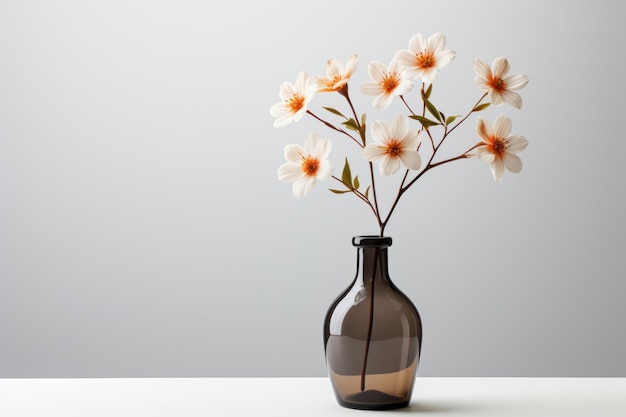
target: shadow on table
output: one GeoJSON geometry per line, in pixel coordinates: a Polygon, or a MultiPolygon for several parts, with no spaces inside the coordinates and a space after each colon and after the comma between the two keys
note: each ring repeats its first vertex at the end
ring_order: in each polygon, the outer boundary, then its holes
{"type": "Polygon", "coordinates": [[[471,411],[475,411],[481,408],[479,405],[470,403],[457,403],[447,402],[425,401],[420,401],[418,402],[413,402],[407,407],[395,410],[389,410],[391,411],[400,413],[429,414],[465,414],[471,411]]]}

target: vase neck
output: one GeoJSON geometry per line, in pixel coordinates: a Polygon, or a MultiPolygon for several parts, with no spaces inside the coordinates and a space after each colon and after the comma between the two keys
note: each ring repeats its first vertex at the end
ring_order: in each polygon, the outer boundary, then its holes
{"type": "Polygon", "coordinates": [[[391,244],[391,238],[367,237],[358,237],[353,239],[353,244],[357,249],[357,271],[356,278],[357,282],[366,287],[373,282],[380,281],[389,281],[388,266],[388,248],[391,244]]]}

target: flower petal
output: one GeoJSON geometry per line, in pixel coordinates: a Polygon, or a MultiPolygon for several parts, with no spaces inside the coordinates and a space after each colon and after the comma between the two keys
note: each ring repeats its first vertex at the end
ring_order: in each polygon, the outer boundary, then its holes
{"type": "Polygon", "coordinates": [[[282,100],[286,100],[291,98],[296,92],[295,88],[291,82],[284,82],[280,84],[279,95],[282,100]]]}
{"type": "Polygon", "coordinates": [[[318,170],[317,177],[320,180],[325,180],[329,179],[332,175],[333,171],[333,167],[332,166],[328,160],[322,160],[320,163],[318,170]]]}
{"type": "Polygon", "coordinates": [[[289,162],[300,165],[302,162],[306,155],[305,151],[300,145],[292,144],[285,146],[284,151],[284,158],[289,162]]]}
{"type": "Polygon", "coordinates": [[[349,78],[356,69],[357,68],[358,60],[358,56],[354,53],[347,61],[346,63],[344,77],[349,78]]]}
{"type": "Polygon", "coordinates": [[[379,84],[370,80],[359,85],[359,89],[363,94],[368,95],[374,96],[380,94],[382,91],[379,84]]]}
{"type": "Polygon", "coordinates": [[[288,162],[281,165],[278,170],[277,174],[280,181],[285,182],[293,182],[299,179],[303,174],[302,170],[301,165],[288,162]]]}
{"type": "Polygon", "coordinates": [[[314,153],[320,160],[325,159],[329,156],[332,147],[331,142],[328,138],[323,138],[317,137],[315,146],[314,153]]]}
{"type": "Polygon", "coordinates": [[[504,164],[502,160],[497,158],[494,161],[490,163],[490,166],[494,180],[498,182],[500,182],[503,174],[504,172],[504,164]]]}
{"type": "Polygon", "coordinates": [[[505,166],[507,170],[513,173],[517,173],[521,172],[522,168],[522,162],[521,158],[517,155],[510,153],[505,153],[503,156],[503,161],[505,166]]]}
{"type": "Polygon", "coordinates": [[[381,120],[377,120],[379,121],[374,122],[371,128],[371,135],[375,142],[379,144],[386,144],[387,140],[392,136],[392,130],[390,126],[385,122],[381,120]]]}
{"type": "Polygon", "coordinates": [[[446,42],[446,36],[441,33],[435,33],[428,38],[428,46],[430,50],[431,51],[436,54],[441,51],[442,51],[445,46],[446,42]]]}
{"type": "Polygon", "coordinates": [[[477,149],[478,157],[485,162],[490,163],[494,161],[495,157],[495,155],[487,150],[486,146],[481,146],[477,149]]]}
{"type": "Polygon", "coordinates": [[[306,89],[309,83],[309,79],[308,74],[303,71],[300,71],[297,75],[296,81],[295,84],[295,91],[301,93],[303,93],[306,89]]]}
{"type": "Polygon", "coordinates": [[[408,118],[401,116],[397,116],[393,122],[391,126],[391,130],[390,134],[393,138],[402,140],[400,139],[404,138],[409,132],[409,123],[408,118]]]}
{"type": "Polygon", "coordinates": [[[510,67],[508,60],[504,56],[500,56],[493,61],[492,68],[493,76],[497,78],[504,78],[508,72],[510,67]]]}
{"type": "Polygon", "coordinates": [[[499,138],[507,138],[512,128],[512,122],[509,116],[505,115],[499,115],[495,120],[493,126],[493,135],[499,138]]]}
{"type": "Polygon", "coordinates": [[[516,108],[521,109],[522,105],[522,100],[521,96],[517,93],[510,91],[502,91],[501,96],[504,101],[516,108]]]}
{"type": "Polygon", "coordinates": [[[507,148],[507,152],[516,153],[523,151],[528,146],[528,142],[525,138],[525,137],[518,135],[513,135],[515,136],[510,136],[508,137],[508,141],[509,143],[507,148]]]}
{"type": "Polygon", "coordinates": [[[420,33],[416,34],[410,39],[409,44],[409,50],[415,54],[422,52],[426,50],[428,46],[428,44],[427,40],[423,34],[420,33]]]}
{"type": "Polygon", "coordinates": [[[394,91],[394,95],[400,96],[408,93],[412,90],[414,86],[413,82],[408,79],[408,74],[404,71],[401,80],[399,84],[394,91]]]}
{"type": "MultiPolygon", "coordinates": [[[[491,89],[489,89],[488,94],[492,104],[495,106],[500,106],[504,103],[504,99],[502,94],[499,92],[495,90],[491,89]]],[[[489,85],[488,88],[492,88],[489,85]]]]}
{"type": "Polygon", "coordinates": [[[438,68],[436,67],[431,67],[431,68],[423,70],[421,76],[422,82],[427,85],[432,83],[437,79],[439,72],[438,68]]]}
{"type": "Polygon", "coordinates": [[[476,121],[476,131],[479,137],[486,143],[491,143],[489,142],[491,135],[492,137],[492,132],[491,125],[486,120],[481,117],[478,117],[476,121]]]}
{"type": "Polygon", "coordinates": [[[337,59],[330,59],[327,63],[327,73],[328,77],[332,79],[332,78],[339,77],[343,75],[344,68],[343,67],[343,63],[337,59]]]}
{"type": "Polygon", "coordinates": [[[387,69],[384,64],[378,61],[372,61],[368,66],[368,73],[370,77],[373,81],[377,82],[383,78],[387,69]]]}
{"type": "Polygon", "coordinates": [[[385,93],[378,95],[374,100],[373,104],[374,108],[383,110],[387,108],[391,105],[394,96],[390,94],[383,94],[385,93]]]}
{"type": "Polygon", "coordinates": [[[375,162],[383,158],[386,154],[383,147],[376,144],[369,144],[363,148],[362,153],[365,159],[371,162],[375,162]]]}
{"type": "Polygon", "coordinates": [[[416,131],[411,132],[407,132],[404,136],[400,138],[400,145],[403,149],[412,151],[417,149],[421,141],[421,134],[416,131]]]}
{"type": "Polygon", "coordinates": [[[397,62],[401,65],[405,67],[411,67],[415,65],[415,53],[412,52],[408,50],[400,50],[394,55],[393,60],[397,62]]]}
{"type": "Polygon", "coordinates": [[[412,170],[416,170],[420,169],[421,165],[421,158],[420,154],[416,151],[409,150],[405,150],[400,154],[400,158],[403,165],[407,168],[412,170]]]}
{"type": "Polygon", "coordinates": [[[516,90],[520,89],[524,87],[528,84],[528,77],[524,75],[512,75],[505,78],[504,81],[507,88],[508,89],[512,90],[516,90]]]}
{"type": "Polygon", "coordinates": [[[298,179],[294,182],[292,187],[293,195],[298,198],[304,197],[312,188],[316,182],[316,176],[311,176],[304,175],[298,179]]]}
{"type": "Polygon", "coordinates": [[[446,50],[438,53],[436,56],[437,68],[441,68],[447,65],[453,61],[456,55],[455,51],[450,50],[446,50]]]}
{"type": "Polygon", "coordinates": [[[476,74],[480,77],[486,80],[487,79],[491,77],[491,70],[488,64],[483,61],[479,59],[474,59],[473,62],[473,68],[476,74]]]}
{"type": "Polygon", "coordinates": [[[387,176],[391,175],[395,173],[399,170],[401,166],[400,159],[397,157],[391,157],[385,154],[385,157],[381,160],[380,164],[379,169],[382,175],[387,176]]]}

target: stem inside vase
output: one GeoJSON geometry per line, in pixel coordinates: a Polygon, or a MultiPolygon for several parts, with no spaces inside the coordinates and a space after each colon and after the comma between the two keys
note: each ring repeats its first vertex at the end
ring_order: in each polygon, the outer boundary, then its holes
{"type": "Polygon", "coordinates": [[[365,380],[369,350],[371,339],[373,327],[374,311],[374,299],[375,283],[376,271],[378,267],[378,263],[380,251],[380,248],[376,248],[373,268],[370,280],[370,301],[369,312],[368,329],[362,368],[361,375],[361,381],[360,388],[362,393],[365,389],[365,380]]]}

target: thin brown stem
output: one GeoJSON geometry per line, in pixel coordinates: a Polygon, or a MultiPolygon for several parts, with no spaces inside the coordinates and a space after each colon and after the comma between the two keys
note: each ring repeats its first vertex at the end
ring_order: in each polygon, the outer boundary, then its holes
{"type": "MultiPolygon", "coordinates": [[[[373,165],[370,161],[369,164],[369,169],[373,202],[373,206],[367,198],[367,202],[372,208],[380,228],[382,226],[381,221],[378,203],[373,165]]],[[[367,142],[366,140],[365,131],[362,127],[355,109],[349,96],[348,89],[346,85],[346,88],[339,93],[345,97],[348,103],[354,117],[355,122],[359,130],[361,136],[362,144],[363,149],[367,142]]]]}
{"type": "Polygon", "coordinates": [[[411,115],[415,115],[414,111],[412,110],[406,101],[403,95],[401,95],[399,96],[402,101],[407,108],[411,114],[411,115]]]}
{"type": "Polygon", "coordinates": [[[487,93],[484,93],[480,98],[474,105],[470,111],[460,120],[448,131],[447,130],[446,136],[456,129],[459,125],[463,123],[474,111],[474,110],[481,102],[487,95],[487,93]]]}
{"type": "Polygon", "coordinates": [[[346,187],[355,195],[369,206],[373,212],[376,218],[380,218],[379,217],[377,210],[365,195],[356,189],[351,187],[342,180],[339,178],[333,175],[332,178],[336,180],[346,187]]]}
{"type": "Polygon", "coordinates": [[[406,172],[400,187],[388,214],[385,219],[381,224],[380,232],[382,237],[385,228],[397,206],[403,194],[414,184],[428,171],[436,167],[458,160],[468,158],[471,151],[483,145],[481,143],[477,143],[460,155],[434,163],[432,161],[434,157],[434,152],[429,160],[425,168],[416,175],[408,184],[404,185],[406,179],[409,171],[406,172]]]}
{"type": "Polygon", "coordinates": [[[365,381],[369,351],[371,340],[372,333],[373,329],[374,309],[374,297],[375,279],[377,271],[380,253],[381,248],[375,248],[375,256],[371,279],[370,280],[370,295],[369,315],[367,336],[364,355],[361,373],[361,381],[360,388],[362,393],[365,389],[365,381]]]}
{"type": "Polygon", "coordinates": [[[340,94],[345,97],[351,110],[354,117],[354,120],[356,124],[359,131],[363,147],[366,145],[366,140],[363,129],[361,127],[361,123],[358,117],[355,109],[349,95],[348,90],[348,86],[346,85],[344,89],[345,90],[340,91],[340,94]]]}
{"type": "Polygon", "coordinates": [[[354,137],[344,130],[335,126],[329,122],[321,118],[309,110],[307,110],[307,113],[330,128],[347,136],[352,140],[358,145],[363,148],[363,145],[354,137]]]}
{"type": "MultiPolygon", "coordinates": [[[[381,218],[379,209],[376,189],[375,182],[375,178],[373,164],[372,162],[369,162],[369,167],[371,186],[372,193],[374,205],[374,210],[376,214],[376,218],[379,225],[379,228],[382,227],[381,218]]],[[[381,232],[381,238],[382,236],[382,230],[381,232]]]]}

